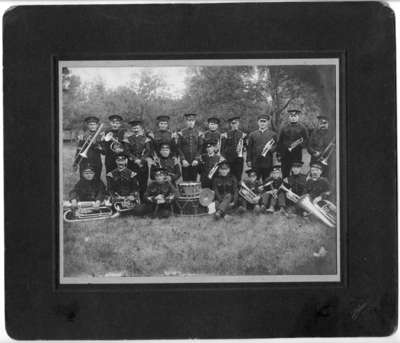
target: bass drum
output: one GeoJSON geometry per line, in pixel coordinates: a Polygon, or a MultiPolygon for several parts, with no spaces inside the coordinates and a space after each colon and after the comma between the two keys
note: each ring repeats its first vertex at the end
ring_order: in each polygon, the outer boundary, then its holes
{"type": "Polygon", "coordinates": [[[179,193],[179,197],[183,198],[194,199],[199,199],[201,190],[201,183],[197,182],[181,182],[177,184],[177,186],[179,193]]]}

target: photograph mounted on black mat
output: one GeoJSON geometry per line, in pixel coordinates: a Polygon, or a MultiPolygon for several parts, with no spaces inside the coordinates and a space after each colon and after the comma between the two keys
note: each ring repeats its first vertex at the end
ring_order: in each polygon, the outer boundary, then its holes
{"type": "Polygon", "coordinates": [[[339,165],[339,58],[326,59],[145,60],[117,61],[59,61],[60,181],[60,283],[264,282],[340,281],[339,176],[337,172],[339,165]]]}

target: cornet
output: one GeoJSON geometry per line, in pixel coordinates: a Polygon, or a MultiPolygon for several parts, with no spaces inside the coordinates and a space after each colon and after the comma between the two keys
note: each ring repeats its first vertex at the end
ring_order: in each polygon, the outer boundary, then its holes
{"type": "Polygon", "coordinates": [[[113,132],[109,131],[104,137],[104,141],[107,142],[112,141],[112,143],[110,145],[110,150],[111,150],[115,153],[121,153],[125,150],[124,149],[121,142],[116,138],[114,137],[113,132]]]}
{"type": "Polygon", "coordinates": [[[302,136],[301,138],[297,139],[296,141],[292,142],[288,148],[289,153],[290,152],[294,149],[299,145],[303,143],[304,140],[302,136]]]}
{"type": "Polygon", "coordinates": [[[275,143],[275,139],[273,138],[269,140],[265,145],[263,149],[261,155],[263,156],[261,157],[266,157],[267,154],[272,148],[275,143]]]}

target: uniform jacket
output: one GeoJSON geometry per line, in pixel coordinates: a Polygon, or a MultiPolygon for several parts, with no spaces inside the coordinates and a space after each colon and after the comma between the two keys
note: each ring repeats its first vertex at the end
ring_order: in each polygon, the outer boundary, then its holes
{"type": "Polygon", "coordinates": [[[256,194],[260,194],[261,192],[259,188],[262,184],[262,182],[258,180],[255,180],[254,182],[248,179],[246,179],[242,182],[244,182],[246,186],[256,194]]]}
{"type": "Polygon", "coordinates": [[[208,177],[208,174],[210,171],[215,165],[217,163],[220,161],[220,156],[214,153],[211,157],[208,153],[204,153],[206,154],[202,154],[201,158],[200,171],[201,175],[204,177],[208,177]]]}
{"type": "Polygon", "coordinates": [[[126,151],[130,160],[139,159],[141,160],[143,164],[146,163],[146,159],[150,156],[151,152],[151,148],[150,144],[151,140],[146,136],[144,134],[143,134],[136,135],[132,135],[128,137],[128,142],[125,142],[125,145],[126,151]]]}
{"type": "Polygon", "coordinates": [[[308,146],[308,150],[311,155],[313,155],[317,152],[322,153],[323,151],[331,141],[332,139],[331,134],[330,136],[329,130],[325,129],[316,129],[311,133],[308,146]]]}
{"type": "Polygon", "coordinates": [[[207,130],[204,132],[203,139],[203,144],[202,151],[203,153],[206,152],[206,145],[209,143],[216,145],[217,145],[218,142],[221,136],[221,133],[217,130],[215,131],[207,130]]]}
{"type": "Polygon", "coordinates": [[[277,151],[282,156],[289,152],[288,148],[292,143],[301,138],[303,138],[303,142],[294,149],[293,148],[292,152],[307,146],[308,140],[308,133],[306,127],[300,123],[294,123],[296,124],[289,123],[280,130],[277,151]]]}
{"type": "Polygon", "coordinates": [[[171,195],[176,195],[177,192],[175,188],[171,183],[166,181],[161,183],[159,183],[155,181],[152,181],[148,186],[144,196],[147,201],[151,202],[155,202],[154,197],[160,194],[161,194],[165,197],[167,197],[171,195]]]}
{"type": "Polygon", "coordinates": [[[100,201],[100,202],[104,201],[106,192],[104,183],[100,180],[95,180],[97,179],[91,180],[81,179],[75,186],[69,195],[71,200],[75,199],[78,201],[100,201]]]}
{"type": "Polygon", "coordinates": [[[125,168],[122,170],[115,169],[107,174],[108,188],[110,195],[115,195],[126,196],[133,195],[139,191],[139,186],[138,181],[136,175],[138,174],[127,168],[125,168]]]}
{"type": "Polygon", "coordinates": [[[306,176],[303,174],[299,174],[297,175],[291,175],[285,178],[284,181],[286,187],[290,189],[296,194],[300,196],[304,194],[305,192],[306,180],[306,176]]]}
{"type": "Polygon", "coordinates": [[[277,142],[277,137],[276,133],[269,129],[268,129],[263,132],[261,130],[257,130],[250,133],[248,138],[247,155],[247,161],[251,162],[253,166],[258,167],[268,167],[272,165],[272,152],[274,152],[276,147],[276,143],[264,158],[261,154],[264,148],[265,144],[273,138],[277,142]]]}
{"type": "Polygon", "coordinates": [[[172,137],[172,132],[169,130],[161,130],[159,129],[154,132],[153,145],[153,151],[154,151],[159,155],[160,148],[162,144],[169,144],[171,148],[171,154],[175,156],[177,155],[177,150],[175,138],[172,137]]]}
{"type": "Polygon", "coordinates": [[[223,139],[222,146],[222,154],[226,159],[229,162],[231,162],[238,158],[237,147],[240,139],[243,135],[243,131],[239,130],[229,130],[227,133],[227,138],[223,139]]]}
{"type": "Polygon", "coordinates": [[[313,200],[316,197],[320,196],[322,193],[331,191],[330,190],[330,186],[328,180],[324,177],[320,177],[319,179],[315,180],[314,180],[310,178],[306,181],[305,192],[310,195],[310,196],[313,200]]]}
{"type": "Polygon", "coordinates": [[[150,177],[153,181],[154,179],[154,173],[156,168],[159,167],[166,169],[167,172],[170,177],[171,175],[171,181],[174,185],[181,175],[181,172],[179,164],[175,163],[174,158],[170,157],[165,158],[161,156],[159,157],[160,165],[152,165],[150,171],[150,177]]]}
{"type": "Polygon", "coordinates": [[[179,153],[181,160],[186,160],[191,163],[195,160],[199,160],[200,158],[201,151],[203,140],[198,129],[196,128],[185,128],[180,132],[178,140],[178,145],[179,153]]]}
{"type": "MultiPolygon", "coordinates": [[[[96,141],[92,144],[87,153],[87,158],[85,159],[87,163],[98,166],[102,164],[101,157],[102,147],[100,138],[97,135],[96,141]]],[[[83,139],[78,141],[77,150],[76,155],[81,152],[81,149],[86,141],[87,140],[94,135],[94,133],[86,132],[83,137],[83,139]]]]}
{"type": "Polygon", "coordinates": [[[215,197],[217,201],[221,202],[225,195],[230,194],[233,196],[233,202],[237,204],[238,196],[238,187],[236,178],[232,175],[228,174],[227,176],[223,176],[217,175],[213,180],[213,184],[212,189],[213,189],[215,193],[215,197]]]}

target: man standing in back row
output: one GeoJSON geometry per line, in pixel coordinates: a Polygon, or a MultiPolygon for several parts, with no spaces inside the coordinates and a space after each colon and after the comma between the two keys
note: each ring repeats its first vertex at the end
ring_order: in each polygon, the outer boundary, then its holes
{"type": "Polygon", "coordinates": [[[270,115],[260,115],[258,118],[258,130],[254,131],[249,134],[247,150],[247,164],[249,168],[254,168],[257,174],[257,178],[263,181],[263,182],[269,177],[272,170],[273,160],[273,153],[276,147],[277,137],[276,133],[270,129],[270,115]]]}

